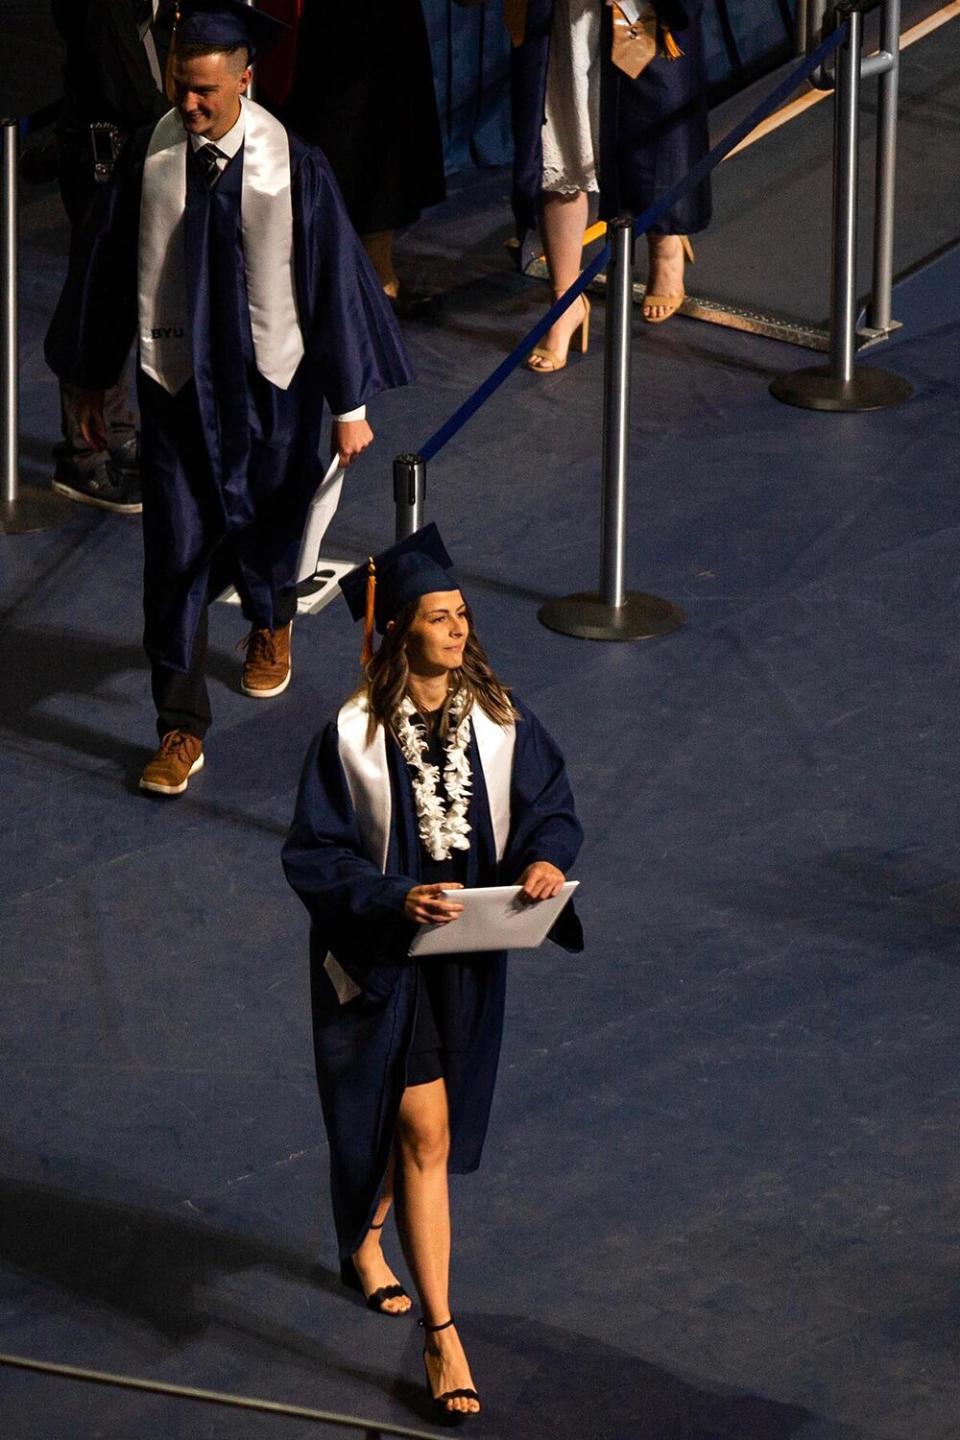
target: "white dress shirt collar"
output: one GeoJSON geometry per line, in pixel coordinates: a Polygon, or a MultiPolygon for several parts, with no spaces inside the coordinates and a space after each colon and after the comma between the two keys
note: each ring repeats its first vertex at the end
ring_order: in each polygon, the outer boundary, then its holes
{"type": "Polygon", "coordinates": [[[215,141],[204,136],[191,135],[190,140],[195,151],[204,145],[213,144],[221,151],[228,161],[234,157],[242,146],[244,140],[245,122],[244,111],[241,104],[240,113],[235,123],[225,134],[215,141]]]}

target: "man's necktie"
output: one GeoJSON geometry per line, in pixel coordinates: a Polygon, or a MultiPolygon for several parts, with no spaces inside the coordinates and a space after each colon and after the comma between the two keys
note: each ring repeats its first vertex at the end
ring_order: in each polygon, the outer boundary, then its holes
{"type": "Polygon", "coordinates": [[[217,184],[220,178],[221,172],[218,161],[228,157],[213,144],[208,143],[197,148],[196,155],[203,168],[205,181],[207,188],[212,190],[217,184]]]}

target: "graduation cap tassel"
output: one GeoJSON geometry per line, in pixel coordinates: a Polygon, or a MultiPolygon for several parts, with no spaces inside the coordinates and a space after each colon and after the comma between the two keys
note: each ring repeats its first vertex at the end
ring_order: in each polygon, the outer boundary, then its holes
{"type": "Polygon", "coordinates": [[[669,27],[663,26],[663,53],[666,59],[673,61],[682,57],[684,53],[676,41],[669,27]]]}
{"type": "Polygon", "coordinates": [[[173,22],[168,53],[165,67],[164,84],[165,97],[173,104],[176,97],[173,76],[173,68],[176,51],[177,31],[181,18],[180,6],[178,2],[174,8],[173,22]]]}
{"type": "Polygon", "coordinates": [[[373,656],[373,637],[375,617],[376,567],[372,555],[368,560],[365,601],[363,644],[361,655],[361,667],[366,668],[373,656]]]}

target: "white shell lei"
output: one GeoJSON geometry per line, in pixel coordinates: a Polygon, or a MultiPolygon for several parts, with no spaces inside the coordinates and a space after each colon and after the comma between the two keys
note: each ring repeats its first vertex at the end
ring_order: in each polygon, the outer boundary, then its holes
{"type": "Polygon", "coordinates": [[[470,715],[462,716],[467,698],[459,693],[451,701],[449,711],[451,726],[445,747],[443,779],[449,805],[446,809],[437,791],[439,776],[438,767],[424,760],[429,751],[426,733],[411,719],[417,712],[411,698],[405,697],[395,718],[393,729],[405,759],[413,772],[412,783],[420,838],[429,855],[436,861],[448,859],[454,850],[468,850],[470,828],[466,818],[471,792],[472,776],[468,753],[471,731],[470,715]]]}

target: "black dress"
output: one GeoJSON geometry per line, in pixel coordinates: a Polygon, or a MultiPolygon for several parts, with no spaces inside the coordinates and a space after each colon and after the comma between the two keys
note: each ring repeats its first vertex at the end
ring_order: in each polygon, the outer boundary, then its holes
{"type": "Polygon", "coordinates": [[[414,222],[422,210],[445,199],[443,149],[434,88],[431,54],[420,0],[306,0],[300,25],[294,82],[283,118],[290,127],[324,152],[334,171],[354,228],[362,235],[398,229],[414,222]]]}
{"type": "MultiPolygon", "coordinates": [[[[413,1038],[407,1064],[407,1086],[423,1084],[443,1078],[451,1090],[458,1082],[462,1046],[462,962],[457,958],[431,957],[419,963],[418,1001],[413,1038]]],[[[466,873],[466,851],[454,850],[448,859],[436,861],[420,842],[421,884],[464,882],[466,873]]],[[[447,799],[443,781],[444,745],[435,732],[434,721],[440,717],[438,711],[429,717],[431,724],[427,726],[419,715],[412,717],[415,724],[424,730],[428,747],[427,762],[437,767],[439,774],[438,793],[446,805],[447,799]]]]}

